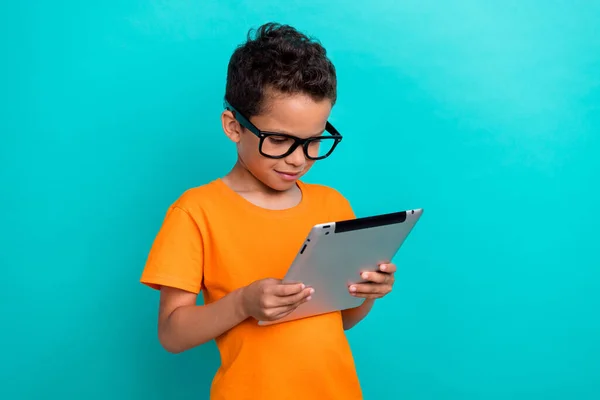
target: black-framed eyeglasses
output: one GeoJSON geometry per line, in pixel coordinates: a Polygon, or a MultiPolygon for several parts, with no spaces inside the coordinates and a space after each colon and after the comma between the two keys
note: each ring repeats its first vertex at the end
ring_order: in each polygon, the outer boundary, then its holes
{"type": "Polygon", "coordinates": [[[328,122],[326,123],[325,132],[329,134],[303,139],[288,134],[262,131],[253,124],[242,114],[238,111],[225,100],[224,105],[225,109],[231,111],[238,122],[260,139],[259,146],[259,153],[267,158],[280,159],[288,156],[296,150],[298,146],[302,146],[306,158],[313,160],[322,160],[330,155],[342,139],[342,135],[328,122]]]}

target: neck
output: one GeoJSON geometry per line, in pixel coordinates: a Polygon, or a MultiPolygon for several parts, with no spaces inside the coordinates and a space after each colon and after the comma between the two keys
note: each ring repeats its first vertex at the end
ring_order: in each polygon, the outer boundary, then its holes
{"type": "Polygon", "coordinates": [[[259,206],[270,209],[283,209],[295,206],[301,201],[301,192],[297,185],[283,192],[272,189],[263,183],[257,178],[246,168],[242,162],[238,160],[232,169],[222,179],[225,184],[231,189],[252,203],[259,206]]]}
{"type": "Polygon", "coordinates": [[[285,192],[275,190],[265,184],[253,175],[240,159],[238,159],[233,167],[227,175],[223,179],[232,189],[238,192],[254,192],[269,196],[276,196],[285,194],[285,192]]]}

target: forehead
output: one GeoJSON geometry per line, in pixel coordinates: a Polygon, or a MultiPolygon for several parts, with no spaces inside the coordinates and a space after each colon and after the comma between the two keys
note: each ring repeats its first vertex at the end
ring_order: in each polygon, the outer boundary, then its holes
{"type": "Polygon", "coordinates": [[[252,121],[260,130],[274,132],[285,133],[301,137],[317,135],[323,132],[332,108],[330,100],[326,99],[316,101],[309,96],[302,94],[284,95],[281,94],[277,95],[268,95],[265,99],[263,110],[260,114],[252,118],[252,121]]]}

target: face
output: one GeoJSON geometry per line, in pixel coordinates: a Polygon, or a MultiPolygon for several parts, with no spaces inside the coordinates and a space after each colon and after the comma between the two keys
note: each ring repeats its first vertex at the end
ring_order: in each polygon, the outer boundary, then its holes
{"type": "MultiPolygon", "coordinates": [[[[242,127],[235,119],[231,112],[225,111],[222,117],[223,127],[228,137],[237,144],[239,163],[255,178],[268,187],[277,191],[285,191],[295,186],[297,180],[307,173],[315,162],[305,157],[302,146],[298,146],[292,153],[282,159],[271,159],[260,154],[259,149],[260,139],[250,131],[242,127]]],[[[308,96],[302,94],[288,95],[282,94],[270,97],[261,114],[250,118],[250,122],[263,131],[282,133],[295,136],[302,139],[319,136],[323,133],[331,111],[331,102],[327,99],[316,102],[308,96]]]]}

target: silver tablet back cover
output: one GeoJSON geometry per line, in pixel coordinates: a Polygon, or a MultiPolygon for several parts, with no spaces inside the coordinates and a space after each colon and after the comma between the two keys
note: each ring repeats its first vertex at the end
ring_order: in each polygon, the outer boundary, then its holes
{"type": "Polygon", "coordinates": [[[361,305],[364,299],[353,297],[348,290],[349,284],[363,281],[359,275],[365,271],[375,271],[380,263],[389,263],[398,251],[422,214],[422,208],[402,212],[347,221],[320,224],[313,227],[302,246],[283,280],[290,283],[301,282],[315,290],[311,300],[303,304],[287,316],[276,321],[261,321],[259,325],[269,325],[356,307],[361,305]]]}

